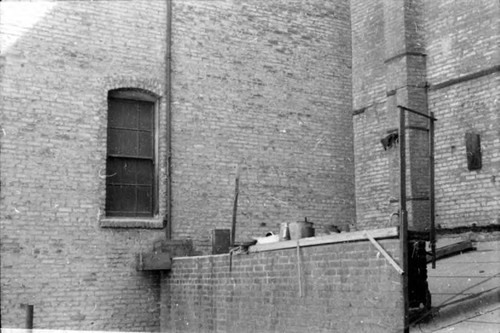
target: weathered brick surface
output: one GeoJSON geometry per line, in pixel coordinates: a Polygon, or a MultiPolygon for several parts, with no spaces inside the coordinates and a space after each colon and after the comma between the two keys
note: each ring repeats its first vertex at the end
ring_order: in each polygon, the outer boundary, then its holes
{"type": "MultiPolygon", "coordinates": [[[[391,112],[398,103],[420,110],[434,111],[437,119],[435,139],[436,195],[436,222],[444,227],[499,223],[499,189],[497,180],[500,167],[498,154],[500,141],[497,92],[498,88],[498,69],[488,75],[438,89],[432,88],[450,80],[498,67],[498,34],[491,27],[499,25],[499,4],[488,1],[412,1],[409,8],[392,8],[402,5],[391,1],[368,2],[353,0],[351,5],[353,44],[353,103],[357,222],[358,228],[384,226],[390,223],[389,215],[396,210],[398,192],[394,185],[398,175],[397,150],[384,151],[380,139],[392,128],[397,128],[397,117],[391,112]],[[465,149],[465,132],[480,133],[483,153],[483,168],[478,171],[468,171],[465,149]],[[388,65],[388,53],[401,51],[425,52],[425,64],[419,63],[417,56],[407,55],[405,64],[388,65]],[[403,47],[395,47],[399,39],[397,33],[390,35],[394,25],[401,24],[401,29],[407,29],[407,44],[403,47]],[[408,84],[406,98],[399,95],[387,96],[387,92],[398,87],[404,80],[408,84]],[[408,10],[405,26],[389,13],[397,15],[398,10],[408,10]],[[425,79],[430,85],[427,99],[421,87],[425,79]]],[[[408,162],[418,166],[409,168],[408,183],[409,195],[418,199],[409,204],[410,215],[427,214],[428,205],[424,199],[427,194],[426,150],[425,132],[412,130],[408,162]]],[[[410,125],[425,126],[413,119],[410,125]]]]}
{"type": "MultiPolygon", "coordinates": [[[[401,332],[403,324],[403,305],[401,276],[368,241],[354,243],[334,244],[303,248],[300,251],[301,264],[302,298],[300,295],[296,249],[272,251],[257,254],[233,256],[231,268],[228,255],[182,258],[174,258],[172,271],[161,280],[161,329],[170,332],[342,332],[401,332]]],[[[399,243],[396,239],[379,242],[393,258],[398,259],[399,243]]]]}
{"type": "Polygon", "coordinates": [[[173,235],[177,238],[192,237],[197,247],[210,254],[210,229],[231,227],[235,175],[239,167],[241,172],[237,224],[237,239],[245,239],[252,235],[261,235],[270,230],[277,230],[278,223],[298,220],[307,217],[318,226],[328,223],[343,225],[354,221],[351,102],[349,6],[347,1],[173,1],[172,66],[173,87],[172,132],[173,183],[172,192],[173,235]]]}
{"type": "MultiPolygon", "coordinates": [[[[52,328],[128,330],[158,330],[158,281],[155,276],[136,272],[134,268],[134,253],[151,249],[155,240],[163,238],[163,231],[148,229],[162,221],[166,213],[166,164],[165,63],[166,1],[79,1],[31,2],[3,1],[1,5],[1,79],[2,105],[1,180],[2,326],[21,327],[24,319],[20,303],[35,304],[35,328],[52,328]],[[160,96],[159,115],[160,213],[157,219],[129,224],[136,229],[117,228],[121,223],[102,220],[105,198],[106,116],[108,90],[122,87],[146,89],[160,96]]],[[[192,238],[196,250],[209,251],[210,229],[230,226],[236,169],[241,169],[240,199],[238,210],[238,239],[276,229],[278,222],[300,220],[306,216],[319,227],[324,223],[347,224],[354,220],[350,58],[349,1],[273,1],[248,3],[243,1],[174,1],[173,6],[172,85],[172,226],[174,239],[192,238]]]]}
{"type": "MultiPolygon", "coordinates": [[[[159,330],[159,278],[155,275],[135,271],[135,252],[151,250],[154,240],[162,237],[164,232],[145,229],[102,229],[98,224],[104,208],[107,90],[122,87],[135,87],[149,90],[159,95],[164,95],[165,5],[158,0],[153,7],[149,1],[117,2],[102,1],[40,2],[2,2],[0,26],[1,50],[1,149],[1,303],[2,327],[24,327],[24,310],[19,307],[21,303],[34,304],[34,328],[142,331],[159,330]]],[[[164,105],[160,106],[160,127],[164,128],[164,105]]],[[[166,141],[164,130],[159,141],[166,141]]],[[[165,206],[162,201],[160,209],[164,214],[165,206]]]]}
{"type": "Polygon", "coordinates": [[[451,227],[475,224],[482,225],[500,223],[500,188],[498,181],[500,170],[500,116],[498,110],[498,89],[500,82],[499,73],[446,88],[430,93],[430,105],[434,110],[439,121],[436,125],[436,185],[437,223],[444,227],[451,227]],[[481,135],[482,160],[482,169],[473,171],[469,171],[467,167],[467,156],[465,148],[465,132],[473,132],[481,135]]]}
{"type": "Polygon", "coordinates": [[[356,207],[356,221],[358,228],[373,228],[387,226],[391,223],[389,216],[394,210],[394,201],[398,195],[391,186],[391,179],[397,180],[398,167],[391,167],[396,162],[397,151],[393,148],[385,152],[379,140],[387,134],[386,126],[396,128],[397,122],[393,115],[389,115],[386,111],[386,92],[384,32],[384,4],[382,0],[369,2],[358,0],[351,0],[351,20],[353,56],[352,60],[353,66],[353,109],[361,113],[353,115],[355,159],[356,207]]]}
{"type": "Polygon", "coordinates": [[[467,74],[476,72],[498,64],[500,60],[498,50],[499,41],[498,28],[500,6],[498,2],[486,0],[469,1],[465,0],[454,1],[448,0],[442,0],[438,2],[429,0],[424,0],[426,17],[425,23],[427,60],[428,72],[428,80],[432,85],[467,74]]]}
{"type": "MultiPolygon", "coordinates": [[[[385,103],[386,92],[385,87],[385,68],[384,63],[385,57],[383,20],[384,16],[384,9],[382,0],[377,0],[368,2],[361,0],[350,0],[351,10],[352,48],[354,52],[352,57],[353,93],[353,109],[356,110],[366,107],[375,106],[380,103],[385,103]]],[[[355,136],[362,135],[361,131],[355,130],[355,136]]],[[[354,146],[358,149],[362,148],[357,145],[354,146]]]]}
{"type": "Polygon", "coordinates": [[[450,227],[466,225],[500,223],[500,186],[498,180],[500,173],[500,120],[498,94],[500,79],[499,72],[432,91],[432,86],[463,76],[476,73],[500,64],[499,47],[500,37],[493,27],[498,27],[500,23],[500,7],[499,2],[483,1],[465,2],[441,1],[438,9],[434,1],[426,1],[426,12],[430,13],[425,28],[427,32],[428,67],[429,71],[428,78],[431,88],[429,92],[429,106],[439,120],[436,124],[436,177],[437,223],[445,227],[450,227]],[[467,170],[467,158],[465,148],[465,132],[473,132],[481,135],[482,170],[472,171],[467,170]]]}

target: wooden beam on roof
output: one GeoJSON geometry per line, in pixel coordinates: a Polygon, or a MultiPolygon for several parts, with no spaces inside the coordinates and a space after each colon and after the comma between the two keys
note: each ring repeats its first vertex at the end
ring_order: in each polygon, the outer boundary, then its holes
{"type": "MultiPolygon", "coordinates": [[[[467,240],[452,244],[436,249],[436,260],[455,255],[461,254],[461,253],[466,251],[475,250],[475,248],[470,240],[467,240]]],[[[427,255],[427,263],[429,263],[433,260],[431,255],[427,255]]]]}
{"type": "MultiPolygon", "coordinates": [[[[300,247],[339,243],[364,240],[368,239],[364,231],[347,232],[345,233],[339,233],[317,237],[302,238],[298,240],[300,247]]],[[[297,240],[290,240],[288,241],[284,241],[265,244],[257,244],[249,248],[249,252],[252,253],[267,251],[293,248],[297,247],[297,240]]],[[[369,234],[375,239],[393,238],[397,238],[399,234],[398,231],[398,227],[391,227],[389,228],[368,230],[369,234]]]]}

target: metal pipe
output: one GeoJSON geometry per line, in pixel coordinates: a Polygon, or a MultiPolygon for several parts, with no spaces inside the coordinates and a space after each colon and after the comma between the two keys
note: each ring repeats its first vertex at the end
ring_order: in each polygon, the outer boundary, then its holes
{"type": "Polygon", "coordinates": [[[435,120],[433,112],[430,112],[431,120],[430,118],[429,125],[429,171],[430,191],[429,195],[430,203],[430,241],[432,257],[432,268],[435,269],[436,267],[436,243],[435,220],[435,187],[434,180],[435,182],[434,155],[434,122],[435,120]]]}
{"type": "Polygon", "coordinates": [[[435,121],[438,119],[436,119],[432,116],[427,115],[421,112],[408,108],[404,106],[398,105],[397,107],[399,108],[410,112],[424,117],[435,121]]]}
{"type": "Polygon", "coordinates": [[[172,15],[172,0],[166,0],[166,39],[165,62],[165,93],[166,115],[166,151],[167,149],[166,158],[166,210],[165,219],[167,224],[166,227],[166,239],[172,239],[172,209],[171,204],[172,200],[171,195],[172,191],[171,190],[171,55],[172,15]]]}
{"type": "Polygon", "coordinates": [[[399,130],[400,158],[400,249],[403,274],[401,275],[403,290],[404,318],[404,332],[409,332],[409,315],[408,270],[408,226],[406,200],[406,150],[405,111],[406,108],[398,106],[400,119],[399,130]]]}

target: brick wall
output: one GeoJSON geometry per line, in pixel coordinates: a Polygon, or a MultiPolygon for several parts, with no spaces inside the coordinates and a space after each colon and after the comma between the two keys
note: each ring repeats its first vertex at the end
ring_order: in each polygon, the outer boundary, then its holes
{"type": "Polygon", "coordinates": [[[500,78],[498,66],[500,65],[499,48],[500,37],[493,27],[500,25],[500,6],[498,2],[484,0],[475,2],[463,1],[440,1],[439,5],[433,1],[424,1],[428,15],[425,27],[426,32],[428,79],[431,86],[429,93],[429,107],[439,120],[436,124],[436,222],[444,227],[469,226],[473,223],[483,225],[500,223],[500,187],[498,179],[500,175],[500,122],[498,92],[500,78]],[[467,155],[465,149],[465,132],[477,133],[481,135],[482,166],[480,170],[469,171],[467,167],[467,155]],[[483,76],[449,85],[451,80],[475,75],[484,72],[483,76]]]}
{"type": "MultiPolygon", "coordinates": [[[[408,100],[396,98],[398,103],[412,107],[423,111],[427,108],[436,115],[435,151],[436,182],[436,222],[444,227],[466,226],[473,224],[499,223],[499,200],[500,190],[498,184],[499,161],[498,102],[496,94],[498,83],[498,36],[492,26],[499,26],[499,4],[484,0],[475,2],[465,1],[428,1],[408,2],[413,8],[407,8],[409,15],[418,15],[407,19],[411,24],[403,27],[416,36],[401,50],[412,51],[419,49],[425,53],[425,65],[408,62],[399,75],[407,78],[408,100]],[[483,168],[478,171],[468,171],[465,147],[465,132],[474,132],[481,135],[483,159],[483,168]],[[415,90],[423,76],[430,86],[425,107],[425,93],[415,90]],[[469,80],[448,85],[453,80],[468,76],[469,80]]],[[[387,46],[388,29],[394,22],[394,17],[388,22],[384,7],[395,5],[390,1],[369,2],[353,0],[351,4],[353,59],[353,111],[356,191],[356,212],[358,228],[388,226],[391,222],[388,216],[397,210],[398,184],[398,148],[385,151],[379,141],[392,128],[397,128],[397,118],[391,112],[396,104],[387,93],[393,88],[394,82],[383,81],[395,73],[388,73],[390,60],[385,53],[387,46]]],[[[427,187],[418,183],[425,179],[425,163],[420,167],[410,168],[408,194],[425,199],[427,187]]],[[[412,144],[410,136],[410,153],[413,148],[416,159],[426,159],[424,138],[415,137],[412,144]]],[[[427,212],[426,202],[416,200],[408,209],[415,211],[427,212]]],[[[415,163],[410,156],[406,163],[415,163]]]]}
{"type": "MultiPolygon", "coordinates": [[[[161,227],[166,211],[166,157],[165,52],[166,12],[165,1],[26,2],[3,1],[1,11],[2,136],[1,147],[2,184],[1,221],[1,294],[2,326],[21,327],[25,321],[20,303],[35,304],[35,328],[109,330],[140,330],[153,331],[158,329],[158,282],[157,276],[135,272],[134,253],[151,249],[155,240],[164,238],[164,230],[141,228],[102,228],[118,224],[103,219],[105,188],[107,94],[109,90],[123,87],[145,89],[159,96],[159,215],[148,226],[161,227]]],[[[208,251],[210,229],[230,226],[236,169],[240,170],[241,177],[238,222],[238,239],[264,233],[281,222],[301,219],[306,216],[319,227],[327,223],[344,225],[354,220],[350,59],[349,10],[348,1],[276,1],[249,3],[238,1],[177,1],[173,0],[172,90],[172,229],[174,239],[192,238],[198,250],[208,251]]]]}
{"type": "MultiPolygon", "coordinates": [[[[34,304],[34,328],[142,331],[159,330],[159,281],[157,276],[135,271],[135,252],[150,250],[154,240],[163,237],[163,230],[145,229],[104,229],[98,224],[104,208],[105,185],[107,92],[110,88],[133,87],[145,89],[164,96],[165,4],[159,0],[153,5],[148,1],[118,2],[19,2],[1,1],[1,85],[2,93],[1,176],[1,303],[2,327],[24,327],[24,310],[19,307],[21,303],[34,304]]],[[[164,129],[164,105],[160,105],[160,127],[164,129]]],[[[165,205],[162,199],[159,210],[165,214],[165,205]]],[[[164,130],[160,135],[160,142],[166,141],[164,130]]],[[[163,184],[159,193],[165,193],[163,184]]]]}
{"type": "Polygon", "coordinates": [[[384,10],[383,1],[367,1],[351,0],[351,15],[353,62],[353,111],[356,196],[356,221],[359,228],[373,228],[387,226],[391,224],[389,217],[395,210],[396,203],[392,203],[398,196],[397,188],[391,186],[391,180],[397,180],[397,150],[393,148],[386,152],[379,141],[387,134],[387,127],[398,128],[394,118],[386,112],[386,99],[384,29],[384,10]]]}
{"type": "Polygon", "coordinates": [[[197,247],[207,253],[210,245],[210,229],[231,227],[235,178],[238,168],[241,175],[237,222],[237,239],[243,239],[277,229],[278,223],[300,220],[306,217],[318,226],[329,223],[340,225],[354,222],[354,203],[351,102],[349,7],[348,1],[177,1],[173,1],[172,70],[173,85],[172,128],[172,199],[173,237],[178,238],[192,237],[197,247]]]}
{"type": "MultiPolygon", "coordinates": [[[[170,332],[305,332],[400,332],[404,323],[403,300],[400,275],[368,241],[334,244],[300,248],[302,292],[300,296],[296,249],[279,250],[254,254],[233,256],[231,268],[228,255],[182,258],[174,258],[171,272],[161,278],[161,302],[162,306],[161,323],[162,330],[170,332]]],[[[379,242],[397,261],[399,250],[399,240],[387,240],[379,242]]]]}

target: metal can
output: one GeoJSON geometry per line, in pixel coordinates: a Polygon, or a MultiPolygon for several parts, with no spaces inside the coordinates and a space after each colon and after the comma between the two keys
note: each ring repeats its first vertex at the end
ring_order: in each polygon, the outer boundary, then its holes
{"type": "Polygon", "coordinates": [[[280,241],[289,240],[290,240],[290,236],[288,223],[286,222],[280,224],[280,228],[279,237],[280,241]]]}

